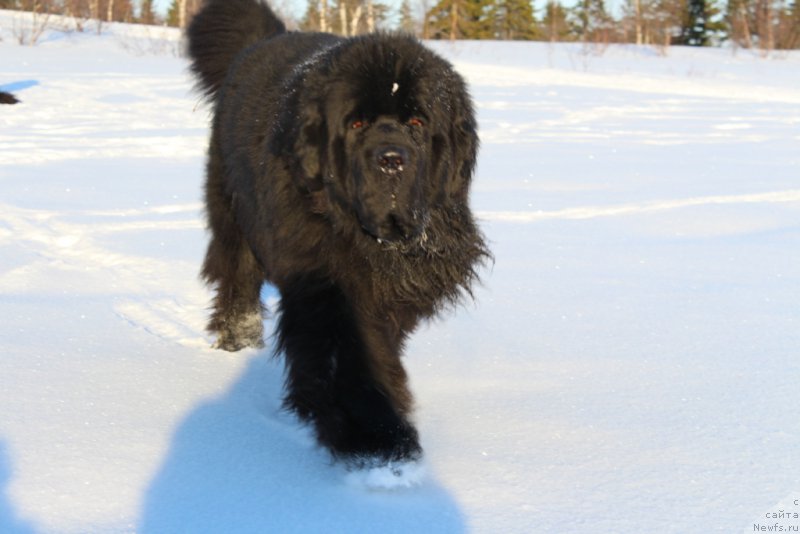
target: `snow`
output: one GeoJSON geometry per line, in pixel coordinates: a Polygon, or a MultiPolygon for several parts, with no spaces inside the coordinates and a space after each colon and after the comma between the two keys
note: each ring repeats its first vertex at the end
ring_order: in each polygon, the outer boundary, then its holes
{"type": "MultiPolygon", "coordinates": [[[[472,201],[497,257],[473,303],[420,329],[409,342],[407,361],[427,470],[416,486],[389,491],[369,489],[315,446],[311,432],[279,408],[283,369],[269,347],[232,354],[214,350],[203,328],[211,295],[197,277],[206,242],[200,197],[209,114],[192,88],[176,32],[105,24],[102,33],[47,31],[36,47],[20,47],[14,40],[15,14],[0,11],[0,89],[13,90],[23,103],[0,110],[0,533],[331,532],[753,532],[755,526],[794,525],[800,483],[800,362],[800,56],[795,51],[762,58],[743,50],[670,48],[665,56],[650,48],[479,42],[431,43],[468,78],[478,108],[482,146],[472,201]]],[[[267,288],[263,297],[274,308],[276,292],[267,288]]]]}
{"type": "Polygon", "coordinates": [[[417,461],[405,461],[401,462],[391,462],[386,465],[372,467],[368,466],[355,468],[347,475],[346,480],[352,485],[358,488],[364,488],[368,490],[384,490],[389,491],[407,488],[414,488],[424,483],[427,473],[424,463],[417,461]]]}

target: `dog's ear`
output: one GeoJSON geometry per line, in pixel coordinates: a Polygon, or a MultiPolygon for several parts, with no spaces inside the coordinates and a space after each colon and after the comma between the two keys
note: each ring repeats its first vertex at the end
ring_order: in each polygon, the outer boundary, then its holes
{"type": "Polygon", "coordinates": [[[327,141],[327,131],[323,114],[317,105],[306,105],[303,109],[299,118],[296,123],[293,136],[294,140],[291,149],[297,165],[295,179],[301,181],[298,185],[310,192],[320,191],[323,187],[323,177],[325,170],[325,165],[327,141]]]}
{"type": "Polygon", "coordinates": [[[463,117],[453,125],[451,132],[451,141],[454,153],[454,163],[451,176],[447,186],[447,194],[458,202],[466,202],[469,189],[476,162],[478,146],[478,140],[475,123],[473,117],[463,117]]]}
{"type": "Polygon", "coordinates": [[[447,196],[458,203],[466,203],[470,185],[476,162],[479,143],[477,133],[477,125],[472,104],[463,81],[459,80],[456,90],[451,92],[452,110],[452,121],[449,134],[449,142],[453,159],[450,169],[450,175],[446,185],[447,196]]]}

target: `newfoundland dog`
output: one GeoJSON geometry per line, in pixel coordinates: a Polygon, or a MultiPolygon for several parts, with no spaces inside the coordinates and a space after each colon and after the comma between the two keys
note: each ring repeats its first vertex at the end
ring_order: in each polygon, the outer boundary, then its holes
{"type": "Polygon", "coordinates": [[[418,434],[411,421],[412,400],[401,358],[405,340],[421,320],[431,317],[469,294],[478,268],[490,255],[467,204],[478,142],[473,108],[463,80],[448,63],[410,36],[383,32],[349,39],[322,33],[288,32],[268,6],[255,0],[209,0],[191,22],[187,36],[192,70],[214,107],[205,190],[210,242],[201,275],[216,290],[209,330],[217,335],[216,346],[227,351],[264,346],[260,286],[269,280],[281,294],[276,345],[286,358],[285,406],[312,425],[320,443],[350,466],[391,466],[421,457],[418,434]]]}

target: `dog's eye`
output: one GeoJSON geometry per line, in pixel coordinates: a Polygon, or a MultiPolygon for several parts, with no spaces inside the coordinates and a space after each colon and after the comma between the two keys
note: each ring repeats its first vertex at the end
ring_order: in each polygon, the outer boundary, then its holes
{"type": "Polygon", "coordinates": [[[350,125],[352,129],[359,129],[365,126],[367,122],[360,120],[355,120],[350,125]]]}
{"type": "Polygon", "coordinates": [[[409,125],[417,127],[421,127],[425,125],[424,124],[422,120],[418,118],[410,118],[408,122],[409,125]]]}

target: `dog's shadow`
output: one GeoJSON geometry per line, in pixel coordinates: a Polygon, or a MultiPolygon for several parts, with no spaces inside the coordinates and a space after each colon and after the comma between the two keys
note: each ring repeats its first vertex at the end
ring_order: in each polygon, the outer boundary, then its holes
{"type": "Polygon", "coordinates": [[[457,504],[442,486],[430,478],[417,488],[377,493],[347,484],[344,469],[331,461],[315,444],[310,431],[300,426],[296,419],[281,410],[282,363],[267,350],[253,356],[242,376],[224,395],[198,407],[185,419],[176,432],[165,460],[146,494],[139,532],[143,533],[344,532],[464,532],[466,528],[457,504]]]}
{"type": "Polygon", "coordinates": [[[5,442],[0,438],[0,531],[4,534],[33,534],[34,530],[32,526],[23,521],[18,515],[14,509],[10,501],[6,499],[5,487],[11,477],[12,471],[6,448],[5,442]]]}

